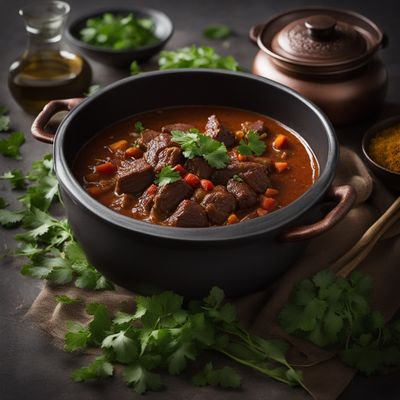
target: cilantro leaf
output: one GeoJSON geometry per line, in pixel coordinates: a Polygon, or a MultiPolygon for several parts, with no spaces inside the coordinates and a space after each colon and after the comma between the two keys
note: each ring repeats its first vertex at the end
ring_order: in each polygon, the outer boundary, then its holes
{"type": "Polygon", "coordinates": [[[203,31],[203,35],[208,38],[211,39],[224,39],[232,35],[232,31],[230,27],[226,25],[213,25],[206,27],[203,31]]]}
{"type": "Polygon", "coordinates": [[[163,385],[160,376],[156,374],[149,371],[141,365],[137,363],[129,366],[125,367],[123,373],[123,381],[129,386],[133,387],[135,391],[140,394],[144,393],[148,390],[156,391],[161,389],[163,385]]]}
{"type": "Polygon", "coordinates": [[[0,197],[0,209],[2,209],[6,208],[8,204],[7,203],[4,198],[0,197]]]}
{"type": "Polygon", "coordinates": [[[161,169],[161,170],[156,176],[156,178],[154,182],[160,186],[161,187],[174,182],[178,181],[182,178],[181,177],[180,173],[176,171],[170,166],[166,166],[161,169]]]}
{"type": "Polygon", "coordinates": [[[137,121],[136,123],[135,121],[134,128],[135,126],[135,131],[139,133],[142,133],[145,129],[141,121],[137,121]]]}
{"type": "Polygon", "coordinates": [[[9,137],[4,139],[0,139],[0,153],[4,156],[16,159],[21,159],[20,150],[21,145],[25,142],[25,138],[23,132],[12,132],[9,137]]]}
{"type": "Polygon", "coordinates": [[[243,182],[243,180],[239,175],[235,174],[232,178],[233,180],[239,182],[243,182]]]}
{"type": "Polygon", "coordinates": [[[180,68],[210,68],[225,69],[234,71],[238,71],[240,69],[236,60],[231,56],[220,56],[212,47],[201,46],[197,47],[193,45],[190,47],[185,47],[172,51],[161,51],[158,63],[160,70],[180,68]]]}
{"type": "Polygon", "coordinates": [[[136,360],[138,353],[137,347],[135,341],[128,337],[124,331],[119,332],[105,337],[102,343],[102,348],[109,348],[113,350],[116,357],[116,361],[126,364],[131,363],[136,360]]]}
{"type": "Polygon", "coordinates": [[[14,170],[6,172],[2,175],[1,174],[0,179],[4,179],[9,181],[10,182],[13,189],[23,189],[25,186],[25,176],[22,171],[18,169],[14,169],[14,170]]]}
{"type": "Polygon", "coordinates": [[[260,139],[259,134],[254,131],[250,130],[247,134],[247,142],[242,138],[240,142],[238,147],[237,145],[237,150],[240,154],[249,156],[252,155],[260,156],[264,153],[266,149],[266,145],[264,141],[260,139]]]}
{"type": "Polygon", "coordinates": [[[223,388],[239,388],[241,385],[241,377],[233,369],[229,367],[225,367],[220,369],[214,369],[213,365],[210,361],[204,368],[204,369],[197,374],[192,378],[192,382],[197,386],[207,386],[205,385],[219,386],[223,388]]]}
{"type": "Polygon", "coordinates": [[[168,358],[168,370],[170,374],[175,375],[180,374],[186,367],[186,359],[192,360],[196,360],[197,353],[193,344],[189,342],[182,342],[184,343],[179,343],[177,347],[168,358]]]}
{"type": "Polygon", "coordinates": [[[89,328],[91,340],[96,344],[101,344],[106,336],[110,327],[112,322],[110,316],[108,309],[102,304],[95,303],[91,303],[87,306],[86,310],[88,314],[93,316],[93,320],[89,324],[89,328]]]}
{"type": "Polygon", "coordinates": [[[67,328],[68,330],[65,336],[64,351],[71,352],[79,349],[83,349],[87,347],[90,341],[90,332],[88,328],[82,324],[77,322],[69,321],[67,323],[67,328]]]}
{"type": "Polygon", "coordinates": [[[205,135],[193,130],[187,132],[183,132],[178,130],[171,131],[172,136],[172,140],[180,145],[183,151],[183,155],[187,158],[191,159],[197,156],[202,156],[208,163],[211,166],[218,169],[225,167],[230,161],[225,144],[205,135]]]}
{"type": "Polygon", "coordinates": [[[14,226],[22,221],[24,217],[24,215],[23,211],[12,211],[2,208],[0,210],[0,225],[6,228],[9,228],[14,226]]]}
{"type": "Polygon", "coordinates": [[[75,370],[72,374],[73,381],[80,382],[94,379],[105,378],[113,375],[113,367],[111,363],[107,361],[107,359],[103,356],[101,356],[96,358],[93,362],[86,367],[75,370]]]}

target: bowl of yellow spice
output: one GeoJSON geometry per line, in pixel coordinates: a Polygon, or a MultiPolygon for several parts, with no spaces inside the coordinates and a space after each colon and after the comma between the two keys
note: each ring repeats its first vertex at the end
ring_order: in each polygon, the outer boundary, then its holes
{"type": "Polygon", "coordinates": [[[380,122],[370,128],[364,135],[362,143],[363,152],[369,167],[382,181],[395,190],[400,190],[400,116],[395,116],[380,122]]]}

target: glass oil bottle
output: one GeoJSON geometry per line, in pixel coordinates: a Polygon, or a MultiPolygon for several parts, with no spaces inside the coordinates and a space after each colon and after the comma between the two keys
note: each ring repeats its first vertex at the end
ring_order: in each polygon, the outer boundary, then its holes
{"type": "Polygon", "coordinates": [[[8,82],[10,91],[15,99],[24,110],[32,114],[36,114],[52,99],[80,97],[86,92],[91,82],[91,68],[84,58],[65,49],[62,42],[63,30],[70,8],[68,4],[62,1],[56,1],[40,2],[33,1],[27,7],[20,9],[19,13],[24,19],[28,36],[28,46],[22,56],[13,63],[9,70],[8,82]]]}

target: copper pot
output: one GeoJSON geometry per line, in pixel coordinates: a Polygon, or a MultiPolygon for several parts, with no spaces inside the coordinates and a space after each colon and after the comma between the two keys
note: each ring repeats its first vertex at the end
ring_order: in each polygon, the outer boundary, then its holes
{"type": "Polygon", "coordinates": [[[341,125],[356,122],[379,110],[383,105],[387,89],[387,71],[382,61],[377,54],[378,50],[387,45],[387,37],[380,28],[364,16],[350,11],[318,7],[313,7],[290,11],[276,16],[267,22],[253,26],[250,31],[250,38],[260,49],[255,58],[253,65],[253,72],[288,86],[301,93],[322,108],[334,124],[341,125]]]}

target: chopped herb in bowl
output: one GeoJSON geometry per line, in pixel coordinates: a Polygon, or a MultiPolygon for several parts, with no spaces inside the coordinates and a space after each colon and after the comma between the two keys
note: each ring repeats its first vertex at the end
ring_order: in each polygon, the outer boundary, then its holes
{"type": "Polygon", "coordinates": [[[91,18],[86,21],[86,26],[80,30],[80,36],[83,41],[94,46],[110,48],[115,50],[134,49],[155,43],[160,40],[155,36],[154,31],[155,24],[151,19],[145,18],[136,18],[133,13],[126,15],[119,15],[111,13],[105,13],[100,16],[91,18]]]}

